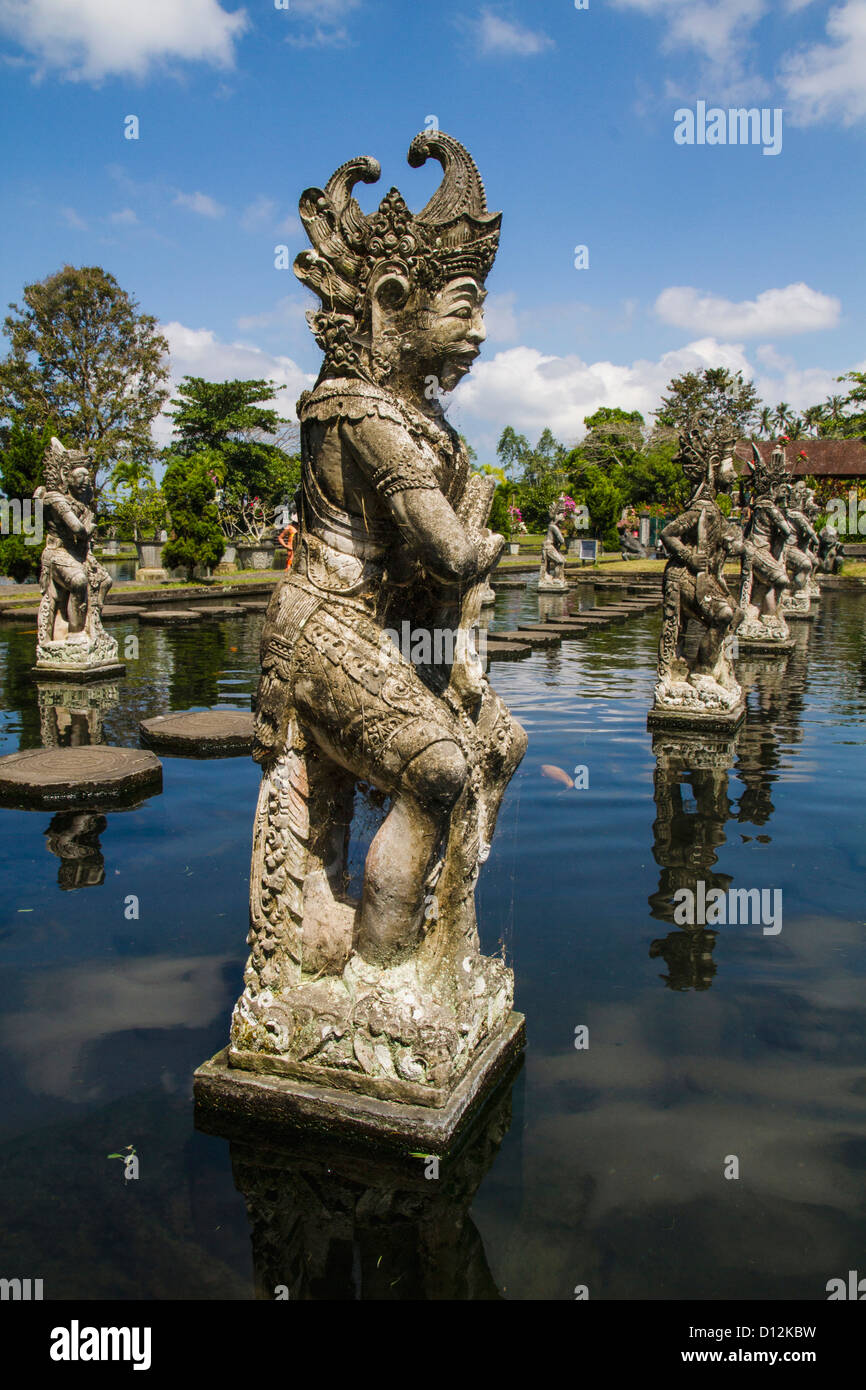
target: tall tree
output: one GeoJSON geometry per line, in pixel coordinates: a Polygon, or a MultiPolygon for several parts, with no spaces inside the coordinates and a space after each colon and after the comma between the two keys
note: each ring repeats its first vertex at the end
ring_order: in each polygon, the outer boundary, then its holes
{"type": "MultiPolygon", "coordinates": [[[[42,465],[44,456],[52,435],[52,429],[30,430],[14,423],[6,431],[0,455],[0,491],[8,503],[18,504],[21,508],[32,499],[34,491],[43,481],[42,465]]],[[[10,529],[0,539],[0,572],[20,581],[36,578],[39,572],[43,544],[27,544],[23,534],[17,534],[10,529]]],[[[5,516],[11,516],[11,509],[4,509],[5,516]]]]}
{"type": "Polygon", "coordinates": [[[758,418],[760,400],[753,383],[731,373],[725,368],[708,368],[698,372],[689,372],[675,378],[670,382],[656,416],[659,424],[680,429],[689,418],[701,411],[706,412],[712,422],[726,421],[735,433],[743,437],[750,436],[758,418]]]}
{"type": "Polygon", "coordinates": [[[171,453],[181,457],[189,457],[208,450],[217,459],[216,470],[219,481],[232,505],[250,497],[260,497],[265,504],[274,504],[293,492],[299,480],[299,461],[279,446],[278,439],[285,436],[285,427],[289,425],[269,403],[284,387],[265,379],[212,382],[199,377],[185,376],[178,389],[178,397],[172,400],[175,440],[171,453]]]}
{"type": "Polygon", "coordinates": [[[22,305],[12,303],[4,325],[11,349],[0,365],[0,405],[8,417],[33,430],[49,429],[92,454],[97,492],[111,466],[120,458],[154,456],[151,425],[168,396],[168,345],[153,316],[140,313],[136,302],[103,268],[65,266],[60,272],[24,287],[22,305]]]}

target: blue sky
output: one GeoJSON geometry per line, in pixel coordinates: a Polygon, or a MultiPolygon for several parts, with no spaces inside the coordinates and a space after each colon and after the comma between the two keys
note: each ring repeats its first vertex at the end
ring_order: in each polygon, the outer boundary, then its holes
{"type": "Polygon", "coordinates": [[[470,149],[485,179],[490,207],[503,211],[502,247],[489,281],[488,343],[471,376],[457,391],[449,415],[487,458],[508,422],[535,437],[546,424],[568,443],[581,436],[584,416],[603,403],[651,412],[670,377],[687,368],[718,364],[745,370],[770,405],[784,399],[801,408],[837,390],[835,376],[866,363],[863,256],[866,0],[830,5],[804,0],[592,0],[580,11],[571,0],[425,4],[412,0],[257,0],[240,8],[227,0],[0,0],[0,57],[5,93],[2,302],[65,263],[102,265],[161,322],[172,346],[172,375],[269,376],[287,385],[281,399],[289,407],[317,370],[319,356],[302,314],[311,301],[290,270],[274,269],[274,247],[285,243],[293,256],[307,244],[297,216],[298,195],[355,154],[375,154],[384,168],[380,185],[358,191],[367,212],[394,183],[417,210],[437,185],[438,165],[411,171],[404,157],[412,138],[433,117],[470,149]],[[774,157],[757,145],[676,145],[674,112],[697,104],[782,110],[782,150],[774,157]],[[139,117],[139,140],[123,138],[128,114],[139,117]],[[588,246],[589,268],[574,269],[575,246],[588,246]]]}

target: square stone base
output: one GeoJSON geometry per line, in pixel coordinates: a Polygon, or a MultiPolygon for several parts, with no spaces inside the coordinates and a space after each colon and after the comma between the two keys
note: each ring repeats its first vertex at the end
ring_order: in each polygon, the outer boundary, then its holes
{"type": "MultiPolygon", "coordinates": [[[[760,655],[764,656],[787,655],[795,649],[796,643],[794,639],[790,638],[782,641],[744,638],[737,636],[738,651],[740,655],[760,655]]],[[[789,615],[785,615],[787,620],[789,615]]]]}
{"type": "Polygon", "coordinates": [[[278,1075],[247,1071],[229,1066],[227,1047],[197,1069],[194,1075],[196,1123],[207,1130],[209,1114],[214,1122],[224,1118],[247,1121],[252,1128],[271,1127],[307,1132],[312,1137],[347,1138],[377,1148],[405,1152],[407,1148],[440,1154],[452,1144],[525,1045],[525,1018],[513,1011],[502,1030],[483,1047],[441,1108],[383,1100],[332,1087],[322,1086],[278,1075]]]}
{"type": "Polygon", "coordinates": [[[720,711],[676,710],[655,706],[649,712],[647,718],[647,731],[705,730],[709,733],[730,733],[738,729],[746,715],[746,704],[742,703],[731,711],[720,711]]]}
{"type": "Polygon", "coordinates": [[[80,684],[109,681],[123,677],[126,673],[126,665],[120,662],[108,662],[100,665],[86,666],[75,666],[37,665],[31,669],[31,675],[34,679],[47,682],[53,680],[80,684]]]}

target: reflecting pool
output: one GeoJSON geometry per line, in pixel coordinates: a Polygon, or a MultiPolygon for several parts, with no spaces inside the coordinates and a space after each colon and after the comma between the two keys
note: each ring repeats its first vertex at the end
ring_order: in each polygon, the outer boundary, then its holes
{"type": "MultiPolygon", "coordinates": [[[[740,660],[737,671],[749,691],[747,721],[730,744],[647,734],[660,617],[656,611],[492,668],[492,680],[530,734],[529,752],[509,789],[477,897],[484,948],[505,947],[529,1033],[524,1063],[480,1116],[460,1152],[429,1176],[423,1157],[377,1161],[340,1151],[204,1133],[194,1127],[191,1073],[224,1045],[245,959],[249,850],[259,771],[246,757],[209,761],[164,757],[164,791],[131,810],[88,814],[0,811],[2,842],[0,1216],[2,1272],[44,1279],[45,1298],[248,1299],[285,1289],[291,1298],[571,1299],[580,1284],[596,1299],[824,1299],[827,1280],[862,1266],[866,1235],[862,1177],[866,1155],[866,635],[866,597],[825,591],[815,622],[799,624],[790,658],[740,660]],[[714,891],[725,920],[681,922],[688,900],[701,905],[714,891]],[[115,1158],[132,1146],[140,1164],[135,1182],[115,1158]]],[[[248,706],[257,683],[261,614],[188,629],[113,624],[112,635],[140,640],[124,681],[80,709],[31,683],[35,633],[27,627],[0,626],[1,750],[93,740],[137,746],[139,720],[170,710],[248,706]]],[[[539,613],[533,590],[501,592],[490,622],[503,631],[539,613]]]]}

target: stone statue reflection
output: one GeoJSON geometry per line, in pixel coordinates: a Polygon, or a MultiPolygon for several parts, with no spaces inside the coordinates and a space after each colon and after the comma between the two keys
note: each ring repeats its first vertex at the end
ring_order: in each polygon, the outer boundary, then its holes
{"type": "MultiPolygon", "coordinates": [[[[434,1157],[337,1146],[304,1133],[238,1140],[229,1135],[234,1182],[245,1199],[250,1226],[256,1299],[264,1300],[366,1300],[391,1301],[496,1300],[502,1297],[488,1265],[482,1239],[469,1213],[481,1183],[492,1165],[511,1122],[513,1069],[473,1124],[467,1140],[453,1156],[434,1157]]],[[[197,1107],[196,1126],[210,1133],[226,1132],[225,1115],[203,1117],[197,1107]]]]}
{"type": "Polygon", "coordinates": [[[105,815],[95,812],[60,811],[54,815],[46,832],[46,848],[62,861],[58,869],[58,886],[65,891],[103,884],[105,877],[104,859],[99,838],[108,825],[105,815]]]}
{"type": "MultiPolygon", "coordinates": [[[[658,890],[648,898],[652,917],[675,925],[675,893],[684,888],[697,895],[701,881],[707,893],[713,888],[727,892],[733,878],[717,870],[718,848],[726,842],[726,825],[731,816],[727,777],[735,756],[735,741],[729,738],[679,731],[653,736],[653,751],[656,757],[654,792],[656,808],[653,855],[661,870],[658,890]]],[[[649,957],[664,959],[670,973],[662,978],[669,989],[708,989],[717,970],[712,956],[718,933],[697,923],[689,927],[679,927],[651,944],[649,957]]]]}

